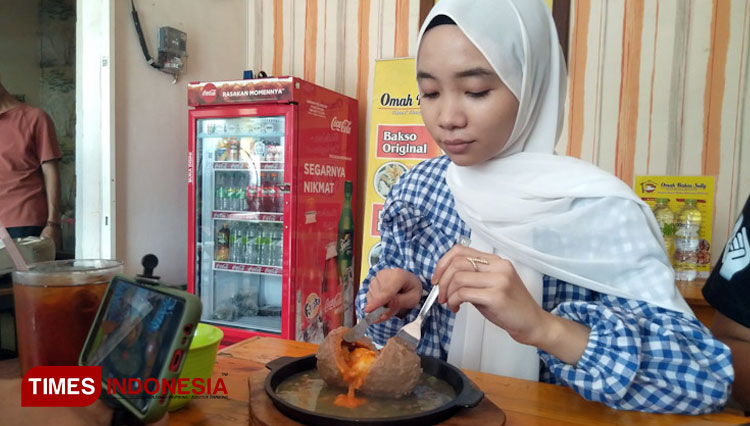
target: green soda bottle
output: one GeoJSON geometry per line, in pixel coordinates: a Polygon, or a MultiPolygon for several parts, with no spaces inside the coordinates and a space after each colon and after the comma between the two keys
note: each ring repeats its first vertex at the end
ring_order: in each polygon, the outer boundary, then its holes
{"type": "Polygon", "coordinates": [[[702,216],[700,212],[697,208],[697,200],[693,199],[686,199],[683,207],[679,212],[677,216],[677,225],[674,243],[675,247],[674,256],[675,279],[681,281],[691,281],[695,279],[697,275],[697,258],[699,250],[699,237],[698,232],[701,226],[702,216]]]}
{"type": "Polygon", "coordinates": [[[670,208],[668,204],[669,200],[666,198],[658,198],[654,207],[653,212],[662,234],[664,240],[666,252],[671,263],[674,255],[674,237],[676,230],[675,219],[676,221],[675,213],[670,208]]]}
{"type": "Polygon", "coordinates": [[[343,303],[342,310],[342,319],[340,324],[347,327],[353,326],[353,252],[354,223],[351,200],[352,192],[352,181],[345,181],[345,196],[338,226],[336,252],[337,250],[337,262],[338,276],[343,303]]]}

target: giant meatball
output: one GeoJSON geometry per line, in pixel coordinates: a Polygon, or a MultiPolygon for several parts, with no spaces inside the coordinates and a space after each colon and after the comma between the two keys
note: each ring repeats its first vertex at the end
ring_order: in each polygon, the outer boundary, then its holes
{"type": "Polygon", "coordinates": [[[317,367],[322,378],[329,385],[339,387],[348,387],[349,382],[355,382],[355,388],[368,395],[392,397],[399,397],[410,393],[416,385],[420,378],[422,373],[420,357],[398,338],[390,338],[381,352],[377,350],[370,339],[365,337],[355,342],[351,343],[344,341],[343,337],[349,329],[345,327],[339,327],[329,333],[317,350],[317,367]],[[359,387],[356,382],[362,380],[359,387]]]}

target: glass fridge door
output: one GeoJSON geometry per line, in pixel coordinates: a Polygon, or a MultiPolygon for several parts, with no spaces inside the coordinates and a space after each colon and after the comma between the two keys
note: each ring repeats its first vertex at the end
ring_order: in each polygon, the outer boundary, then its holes
{"type": "Polygon", "coordinates": [[[283,195],[277,186],[284,183],[285,116],[267,116],[261,117],[209,118],[197,120],[197,144],[199,179],[196,191],[196,235],[200,236],[198,273],[196,290],[203,303],[202,320],[219,325],[272,333],[281,333],[283,230],[283,195]]]}

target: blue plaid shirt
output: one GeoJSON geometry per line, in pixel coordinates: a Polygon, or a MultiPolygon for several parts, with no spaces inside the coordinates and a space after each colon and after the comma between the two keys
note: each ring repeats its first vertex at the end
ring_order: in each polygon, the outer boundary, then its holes
{"type": "MultiPolygon", "coordinates": [[[[613,408],[651,412],[698,414],[720,410],[728,398],[734,375],[730,351],[725,345],[714,339],[708,330],[695,318],[646,303],[607,295],[545,276],[543,306],[546,311],[587,325],[591,330],[589,340],[582,357],[576,365],[569,365],[540,349],[540,379],[545,382],[567,385],[587,399],[602,402],[613,408]]],[[[455,210],[454,200],[444,178],[450,159],[444,156],[422,162],[400,178],[399,182],[391,188],[385,205],[381,228],[382,249],[379,263],[371,268],[358,293],[356,303],[358,317],[362,317],[370,281],[379,270],[399,267],[412,272],[422,281],[424,299],[432,286],[430,278],[439,259],[463,236],[470,237],[470,232],[455,210]]],[[[423,323],[422,338],[417,350],[421,354],[446,359],[455,317],[450,310],[436,303],[423,323]]],[[[416,317],[419,306],[402,319],[397,318],[369,327],[368,334],[376,343],[382,344],[402,326],[416,317]]]]}

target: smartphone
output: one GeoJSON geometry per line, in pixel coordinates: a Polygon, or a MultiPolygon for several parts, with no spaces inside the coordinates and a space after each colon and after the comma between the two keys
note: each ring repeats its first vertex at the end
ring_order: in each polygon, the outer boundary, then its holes
{"type": "Polygon", "coordinates": [[[102,378],[103,398],[113,398],[143,422],[152,422],[161,418],[166,411],[171,391],[168,384],[175,382],[178,378],[201,313],[201,302],[195,295],[149,280],[144,280],[117,274],[110,282],[79,358],[79,366],[102,366],[102,378]]]}

